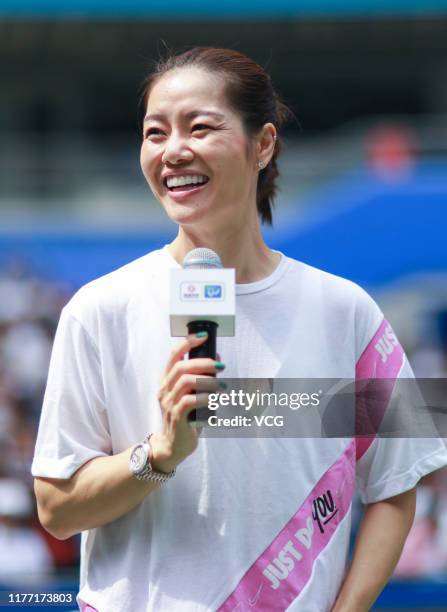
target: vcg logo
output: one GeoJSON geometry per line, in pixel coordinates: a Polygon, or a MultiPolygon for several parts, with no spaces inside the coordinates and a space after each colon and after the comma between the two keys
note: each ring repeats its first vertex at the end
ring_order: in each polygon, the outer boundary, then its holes
{"type": "Polygon", "coordinates": [[[204,292],[204,294],[205,298],[210,299],[221,299],[222,297],[222,285],[205,285],[204,292]]]}

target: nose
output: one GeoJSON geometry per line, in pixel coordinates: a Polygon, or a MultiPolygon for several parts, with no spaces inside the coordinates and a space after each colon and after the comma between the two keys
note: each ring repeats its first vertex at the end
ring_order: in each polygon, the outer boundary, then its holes
{"type": "Polygon", "coordinates": [[[172,134],[165,140],[165,148],[162,157],[162,162],[170,164],[179,164],[183,162],[189,162],[194,158],[194,154],[188,145],[185,138],[178,134],[172,134]]]}

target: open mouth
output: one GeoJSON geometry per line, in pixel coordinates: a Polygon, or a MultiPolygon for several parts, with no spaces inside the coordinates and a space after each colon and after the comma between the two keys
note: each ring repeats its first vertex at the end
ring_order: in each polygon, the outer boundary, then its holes
{"type": "Polygon", "coordinates": [[[167,188],[170,192],[183,191],[190,191],[204,186],[209,182],[209,178],[205,175],[192,175],[190,176],[184,176],[168,177],[164,179],[164,183],[167,188]]]}

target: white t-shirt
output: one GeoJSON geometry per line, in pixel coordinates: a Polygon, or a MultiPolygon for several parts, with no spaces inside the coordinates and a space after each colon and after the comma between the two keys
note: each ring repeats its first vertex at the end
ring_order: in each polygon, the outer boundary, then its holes
{"type": "MultiPolygon", "coordinates": [[[[150,495],[128,514],[105,526],[82,533],[79,605],[89,604],[100,612],[246,610],[300,610],[322,612],[331,609],[343,579],[349,542],[351,501],[355,477],[363,502],[378,501],[412,488],[422,475],[447,464],[447,452],[440,440],[377,440],[357,446],[352,439],[200,438],[198,449],[179,466],[175,477],[150,495]]],[[[168,309],[169,269],[178,266],[165,246],[83,287],[63,310],[56,336],[32,469],[33,476],[67,479],[89,459],[121,452],[139,442],[146,433],[161,430],[162,422],[157,397],[160,379],[170,353],[180,339],[170,337],[168,309]]],[[[283,256],[278,267],[267,279],[237,286],[236,336],[218,339],[218,349],[228,378],[348,378],[376,376],[392,377],[412,375],[402,351],[374,301],[355,284],[283,256]]]]}

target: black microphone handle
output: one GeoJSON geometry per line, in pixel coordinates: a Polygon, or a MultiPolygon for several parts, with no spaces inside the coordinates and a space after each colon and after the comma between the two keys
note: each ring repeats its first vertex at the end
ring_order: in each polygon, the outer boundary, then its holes
{"type": "Polygon", "coordinates": [[[196,334],[203,331],[207,332],[208,336],[207,340],[199,346],[192,349],[189,353],[189,358],[191,359],[205,357],[216,360],[216,341],[218,324],[213,321],[201,320],[197,321],[193,321],[187,324],[189,334],[196,334]]]}
{"type": "MultiPolygon", "coordinates": [[[[208,335],[207,340],[201,345],[192,349],[189,353],[189,358],[191,359],[205,357],[216,359],[216,340],[218,324],[212,321],[199,321],[201,320],[189,322],[187,326],[189,334],[195,334],[201,331],[206,331],[208,335]]],[[[205,421],[213,413],[206,408],[197,408],[188,415],[188,422],[194,422],[203,420],[205,421]]]]}

